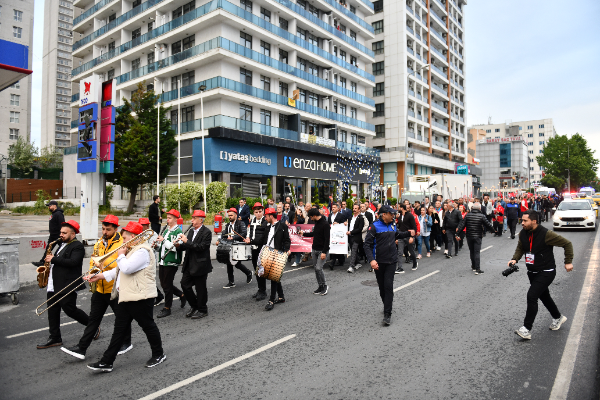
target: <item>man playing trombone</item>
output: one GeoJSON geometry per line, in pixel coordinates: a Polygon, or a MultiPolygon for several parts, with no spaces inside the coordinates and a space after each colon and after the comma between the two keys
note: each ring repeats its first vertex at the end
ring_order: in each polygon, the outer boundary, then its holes
{"type": "Polygon", "coordinates": [[[61,298],[65,293],[59,293],[66,288],[70,290],[83,282],[81,278],[83,261],[85,254],[84,245],[76,239],[76,235],[79,231],[79,225],[76,221],[70,220],[61,224],[60,236],[61,242],[54,255],[48,254],[45,258],[45,262],[50,264],[50,270],[47,287],[48,316],[50,337],[46,343],[37,345],[37,349],[44,349],[62,345],[60,326],[60,313],[61,309],[71,318],[87,327],[89,320],[88,315],[76,306],[77,293],[75,291],[61,298]],[[52,306],[59,302],[57,307],[52,306]]]}
{"type": "MultiPolygon", "coordinates": [[[[102,279],[90,285],[92,292],[89,321],[78,344],[68,348],[63,346],[61,350],[70,355],[84,361],[86,352],[93,340],[99,339],[100,331],[100,324],[109,305],[116,316],[119,308],[117,300],[111,300],[111,292],[113,287],[113,283],[102,279]]],[[[123,245],[123,239],[117,231],[119,224],[118,217],[108,214],[102,222],[102,237],[94,246],[93,256],[103,256],[118,248],[123,245]]],[[[116,260],[119,254],[115,253],[104,260],[98,267],[104,272],[109,271],[117,267],[116,260]]],[[[124,343],[118,354],[123,354],[132,349],[131,338],[131,326],[126,332],[124,343]]],[[[90,269],[97,267],[92,259],[90,260],[90,269]]]]}

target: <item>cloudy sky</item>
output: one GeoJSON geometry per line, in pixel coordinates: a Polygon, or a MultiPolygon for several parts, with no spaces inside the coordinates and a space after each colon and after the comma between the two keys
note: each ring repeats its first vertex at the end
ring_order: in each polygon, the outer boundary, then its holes
{"type": "MultiPolygon", "coordinates": [[[[486,123],[491,116],[493,123],[549,118],[553,118],[557,133],[571,135],[578,132],[586,137],[591,147],[598,152],[596,156],[600,158],[600,73],[597,68],[600,63],[600,0],[580,0],[576,2],[567,2],[555,0],[505,0],[501,1],[469,0],[465,7],[467,118],[468,125],[486,123]]],[[[42,81],[43,31],[44,0],[35,0],[33,65],[32,138],[38,146],[40,142],[41,88],[42,81]]]]}

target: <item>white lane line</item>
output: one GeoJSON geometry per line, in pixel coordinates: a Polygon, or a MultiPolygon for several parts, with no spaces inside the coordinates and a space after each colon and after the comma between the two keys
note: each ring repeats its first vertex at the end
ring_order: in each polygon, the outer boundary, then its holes
{"type": "Polygon", "coordinates": [[[600,236],[597,235],[593,246],[592,247],[593,251],[589,261],[585,279],[580,295],[577,307],[575,312],[565,347],[549,399],[552,400],[560,400],[567,399],[579,345],[581,340],[582,331],[588,305],[591,295],[594,283],[596,282],[597,266],[600,259],[599,240],[600,236]]]}
{"type": "Polygon", "coordinates": [[[239,357],[212,368],[208,370],[179,382],[170,386],[141,398],[138,400],[152,400],[185,386],[233,365],[247,359],[296,337],[296,334],[292,334],[264,346],[239,357]]]}
{"type": "MultiPolygon", "coordinates": [[[[7,336],[5,337],[8,339],[23,336],[25,335],[43,331],[48,330],[47,326],[46,328],[42,328],[25,332],[7,336]]],[[[63,326],[74,324],[79,322],[76,321],[73,321],[69,322],[60,324],[61,328],[63,326]]],[[[114,313],[108,313],[103,315],[106,317],[107,316],[114,315],[114,313]]]]}
{"type": "Polygon", "coordinates": [[[395,289],[392,291],[396,292],[407,287],[412,285],[420,281],[436,274],[441,271],[439,270],[437,270],[424,276],[420,278],[414,280],[395,289]]]}
{"type": "Polygon", "coordinates": [[[312,265],[308,265],[308,266],[301,267],[285,271],[282,273],[286,273],[295,271],[307,268],[312,267],[312,265]]]}
{"type": "Polygon", "coordinates": [[[485,248],[480,250],[480,253],[485,251],[493,247],[493,245],[491,246],[489,246],[485,248]]]}

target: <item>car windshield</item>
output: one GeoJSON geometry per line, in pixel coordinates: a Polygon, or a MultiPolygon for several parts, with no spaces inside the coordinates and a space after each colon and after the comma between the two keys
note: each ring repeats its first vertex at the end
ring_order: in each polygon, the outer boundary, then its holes
{"type": "Polygon", "coordinates": [[[586,201],[568,202],[564,201],[559,205],[558,209],[559,211],[578,210],[591,210],[591,208],[590,204],[586,201]]]}

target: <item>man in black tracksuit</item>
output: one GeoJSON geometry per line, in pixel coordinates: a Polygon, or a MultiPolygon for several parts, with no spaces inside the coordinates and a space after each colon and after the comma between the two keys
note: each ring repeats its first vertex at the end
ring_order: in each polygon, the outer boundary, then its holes
{"type": "MultiPolygon", "coordinates": [[[[412,270],[417,270],[418,264],[415,252],[414,239],[409,236],[402,240],[398,240],[398,264],[395,273],[398,274],[405,273],[401,265],[402,254],[404,254],[404,249],[408,248],[408,253],[412,259],[413,265],[412,270]]],[[[400,204],[400,211],[402,214],[398,217],[398,230],[401,232],[416,231],[416,225],[415,218],[409,210],[410,205],[404,204],[400,204]]]]}
{"type": "Polygon", "coordinates": [[[507,219],[507,225],[510,230],[511,234],[511,239],[515,239],[516,227],[518,221],[519,215],[519,204],[515,204],[515,198],[511,196],[510,202],[506,204],[505,211],[505,215],[507,219]]]}
{"type": "Polygon", "coordinates": [[[372,269],[374,269],[379,288],[380,296],[384,306],[384,316],[383,323],[388,326],[391,322],[391,318],[393,299],[393,284],[396,267],[399,256],[396,246],[396,240],[401,241],[404,239],[415,235],[415,231],[399,232],[394,221],[395,210],[388,206],[383,205],[379,211],[379,219],[369,226],[365,240],[364,245],[365,252],[372,269]]]}
{"type": "Polygon", "coordinates": [[[53,200],[46,205],[51,213],[51,216],[49,222],[49,236],[47,244],[41,259],[39,262],[33,262],[32,264],[36,266],[43,266],[45,263],[46,252],[48,248],[49,244],[59,239],[62,225],[61,224],[65,221],[62,209],[58,208],[58,203],[53,200]]]}
{"type": "Polygon", "coordinates": [[[471,267],[476,275],[483,273],[484,271],[480,269],[480,254],[482,241],[482,237],[486,227],[494,231],[494,228],[486,216],[484,216],[481,210],[482,206],[480,203],[474,203],[470,212],[466,214],[465,218],[461,220],[456,231],[461,232],[466,226],[466,233],[467,243],[470,251],[471,267]]]}
{"type": "Polygon", "coordinates": [[[539,215],[536,211],[528,210],[523,213],[522,220],[523,229],[519,234],[519,241],[515,252],[508,264],[513,266],[525,254],[527,273],[530,283],[530,287],[527,293],[527,309],[523,326],[514,333],[525,339],[531,339],[531,331],[538,309],[538,299],[540,299],[551,315],[553,319],[549,330],[558,330],[567,318],[561,314],[549,293],[549,287],[556,276],[556,266],[553,249],[555,246],[564,248],[564,265],[567,273],[573,269],[572,261],[574,256],[572,242],[539,224],[539,215]]]}
{"type": "Polygon", "coordinates": [[[455,249],[455,256],[458,256],[458,242],[456,237],[457,228],[462,220],[462,216],[460,212],[455,207],[454,203],[450,202],[448,204],[448,210],[444,217],[443,228],[445,232],[446,236],[448,240],[448,253],[446,254],[446,258],[452,258],[452,246],[454,243],[455,249]]]}

